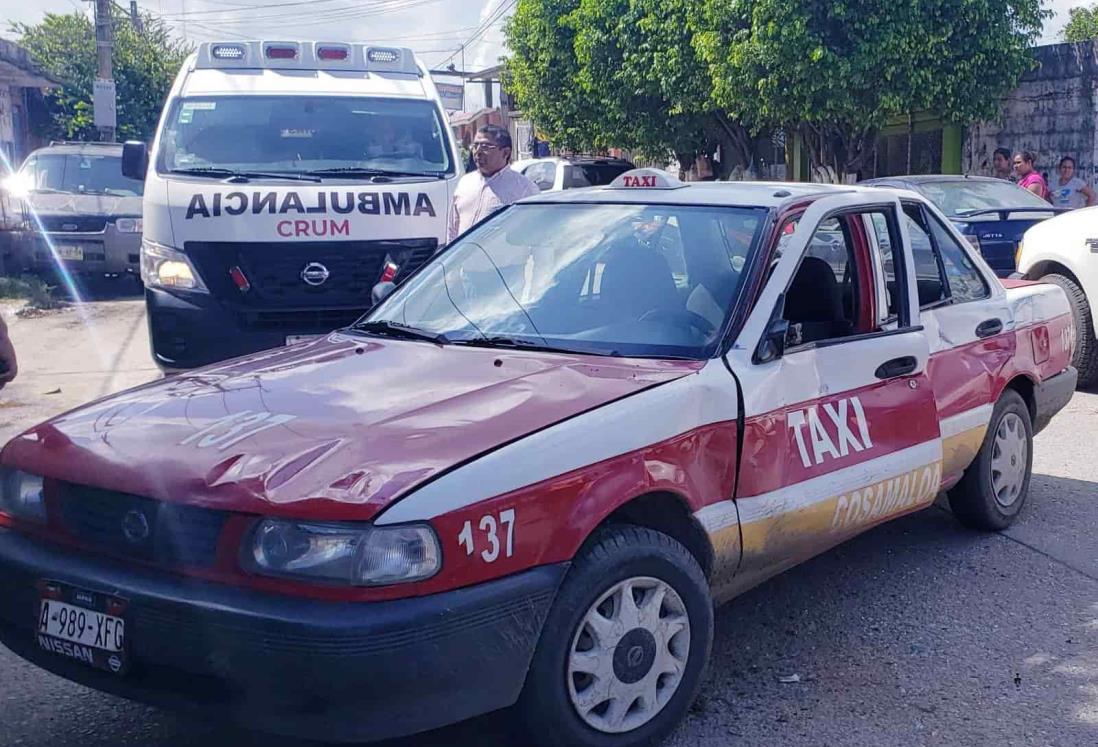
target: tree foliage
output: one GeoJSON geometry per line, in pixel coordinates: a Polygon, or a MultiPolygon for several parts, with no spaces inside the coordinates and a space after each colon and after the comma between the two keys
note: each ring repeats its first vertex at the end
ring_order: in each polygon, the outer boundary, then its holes
{"type": "Polygon", "coordinates": [[[1098,6],[1090,7],[1076,7],[1069,10],[1069,19],[1063,31],[1063,39],[1068,42],[1080,42],[1098,38],[1098,6]]]}
{"type": "Polygon", "coordinates": [[[948,121],[964,123],[994,115],[1001,100],[1032,62],[1028,50],[1046,15],[1039,0],[728,0],[521,0],[507,29],[513,90],[521,109],[561,147],[617,146],[682,153],[706,150],[719,138],[739,147],[741,161],[751,159],[747,134],[779,130],[800,135],[816,166],[827,165],[838,175],[858,170],[872,154],[878,131],[890,118],[928,110],[948,121]]]}
{"type": "MultiPolygon", "coordinates": [[[[98,71],[94,24],[84,14],[49,14],[38,24],[13,23],[12,29],[38,65],[62,84],[46,93],[46,101],[50,116],[46,130],[37,134],[54,139],[97,139],[97,132],[93,124],[93,84],[98,71]]],[[[143,17],[143,31],[136,30],[125,13],[115,8],[112,14],[114,45],[112,59],[117,99],[117,132],[119,139],[146,139],[152,136],[164,100],[176,73],[190,50],[172,38],[167,25],[150,14],[143,17]]]]}
{"type": "Polygon", "coordinates": [[[918,111],[931,111],[948,121],[966,122],[994,115],[1000,101],[1031,63],[1028,48],[1039,31],[1044,15],[1039,0],[838,0],[822,4],[811,0],[703,0],[691,18],[695,47],[710,66],[714,102],[753,129],[778,127],[799,133],[811,152],[814,164],[831,166],[837,174],[856,172],[871,154],[878,130],[891,118],[918,111]]]}

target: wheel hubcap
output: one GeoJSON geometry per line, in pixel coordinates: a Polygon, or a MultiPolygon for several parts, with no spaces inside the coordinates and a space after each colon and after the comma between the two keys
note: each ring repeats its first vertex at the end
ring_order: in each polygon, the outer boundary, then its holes
{"type": "Polygon", "coordinates": [[[997,501],[1004,508],[1012,506],[1020,497],[1024,486],[1027,468],[1028,447],[1025,428],[1021,418],[1016,413],[1010,412],[1001,419],[995,434],[991,464],[992,487],[997,501]]]}
{"type": "Polygon", "coordinates": [[[672,697],[681,683],[690,652],[690,620],[682,599],[669,584],[651,577],[636,577],[618,583],[601,596],[589,609],[579,625],[570,649],[567,672],[570,700],[578,715],[589,726],[604,733],[623,733],[644,725],[657,715],[672,697]]]}

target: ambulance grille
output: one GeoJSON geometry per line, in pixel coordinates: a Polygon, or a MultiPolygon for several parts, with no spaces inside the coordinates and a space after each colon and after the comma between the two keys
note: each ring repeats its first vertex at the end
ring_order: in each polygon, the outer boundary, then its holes
{"type": "Polygon", "coordinates": [[[64,530],[80,543],[116,556],[151,562],[170,567],[199,568],[213,566],[221,533],[229,514],[225,512],[167,503],[124,493],[65,483],[59,486],[59,513],[64,530]]]}
{"type": "Polygon", "coordinates": [[[370,305],[371,291],[381,277],[387,258],[400,266],[398,281],[423,265],[437,249],[437,239],[404,240],[332,242],[186,242],[185,250],[195,263],[212,295],[236,305],[248,308],[364,308],[370,305]],[[303,277],[304,268],[320,264],[327,273],[326,280],[317,284],[309,284],[303,277]],[[251,285],[247,291],[241,291],[234,283],[229,273],[232,267],[239,267],[251,285]]]}

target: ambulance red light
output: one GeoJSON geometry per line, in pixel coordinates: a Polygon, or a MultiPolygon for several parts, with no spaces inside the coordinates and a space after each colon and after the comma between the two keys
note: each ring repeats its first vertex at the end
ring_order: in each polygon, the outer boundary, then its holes
{"type": "Polygon", "coordinates": [[[394,282],[396,277],[399,272],[400,266],[391,261],[387,261],[384,266],[379,282],[394,282]]]}
{"type": "Polygon", "coordinates": [[[265,54],[268,59],[291,60],[297,58],[298,52],[297,47],[285,46],[276,46],[272,45],[265,48],[265,54]]]}
{"type": "Polygon", "coordinates": [[[230,278],[231,278],[238,289],[243,293],[247,293],[250,289],[250,282],[239,266],[232,266],[229,271],[230,278]]]}
{"type": "Polygon", "coordinates": [[[349,49],[341,47],[329,47],[323,46],[316,49],[316,55],[318,59],[328,61],[343,61],[349,59],[349,49]]]}

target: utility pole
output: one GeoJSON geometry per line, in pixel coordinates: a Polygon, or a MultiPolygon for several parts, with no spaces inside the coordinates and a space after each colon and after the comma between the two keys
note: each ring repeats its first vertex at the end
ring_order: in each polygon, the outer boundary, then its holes
{"type": "Polygon", "coordinates": [[[110,8],[111,0],[95,0],[95,23],[98,69],[98,74],[94,86],[93,108],[94,124],[98,128],[101,142],[115,142],[116,114],[115,85],[113,78],[112,61],[112,33],[110,8]]]}
{"type": "Polygon", "coordinates": [[[130,11],[131,21],[135,30],[139,33],[143,33],[143,23],[138,9],[137,0],[130,0],[130,11]]]}

